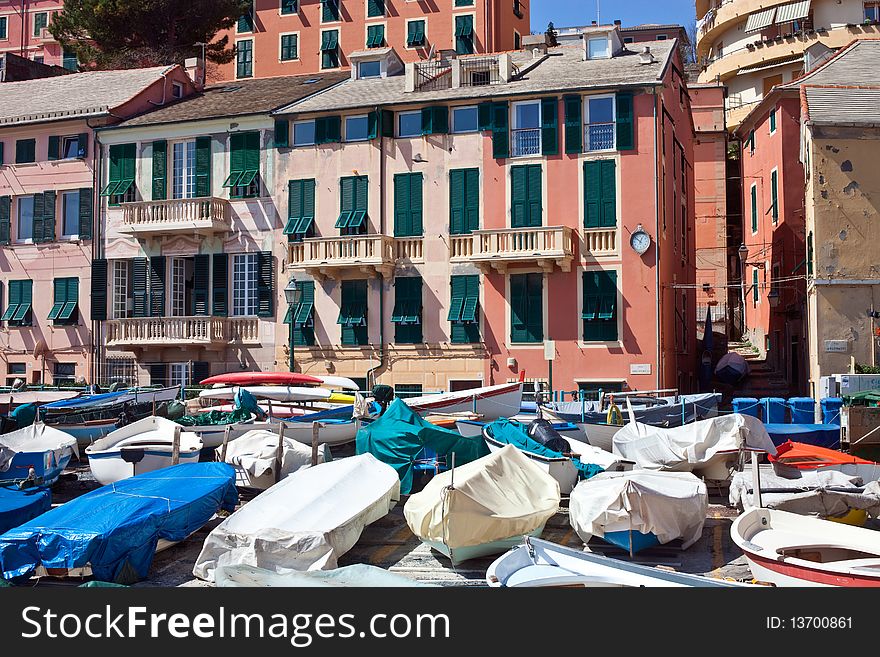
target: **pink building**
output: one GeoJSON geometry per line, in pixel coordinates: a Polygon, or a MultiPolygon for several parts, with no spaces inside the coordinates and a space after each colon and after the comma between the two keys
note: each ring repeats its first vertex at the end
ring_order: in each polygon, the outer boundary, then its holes
{"type": "Polygon", "coordinates": [[[19,378],[29,383],[56,383],[75,380],[92,381],[92,313],[91,266],[95,232],[101,226],[94,213],[98,172],[93,129],[148,110],[192,90],[190,80],[180,67],[161,67],[148,69],[86,73],[4,84],[0,93],[0,270],[3,310],[0,319],[0,366],[6,382],[19,378]]]}
{"type": "Polygon", "coordinates": [[[696,363],[694,266],[693,123],[676,40],[652,42],[644,54],[624,49],[619,30],[610,26],[604,31],[593,28],[579,46],[435,62],[402,65],[394,50],[353,56],[379,61],[380,76],[365,77],[354,67],[351,80],[277,112],[277,132],[276,205],[287,215],[288,272],[306,295],[293,314],[295,366],[305,373],[339,373],[371,384],[378,380],[404,392],[457,389],[516,380],[523,369],[528,381],[550,382],[555,390],[694,388],[696,363]]]}
{"type": "Polygon", "coordinates": [[[54,15],[63,9],[63,0],[0,0],[0,53],[10,52],[29,59],[51,65],[63,66],[75,71],[77,67],[76,57],[71,53],[67,53],[61,45],[55,41],[47,29],[54,15]]]}

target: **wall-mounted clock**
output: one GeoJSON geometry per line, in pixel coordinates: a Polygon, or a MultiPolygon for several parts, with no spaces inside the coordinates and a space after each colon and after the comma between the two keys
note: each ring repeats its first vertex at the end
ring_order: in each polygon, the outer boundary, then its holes
{"type": "Polygon", "coordinates": [[[630,241],[631,246],[637,254],[642,255],[649,249],[651,242],[651,237],[643,228],[641,224],[639,224],[635,231],[631,234],[630,241]]]}

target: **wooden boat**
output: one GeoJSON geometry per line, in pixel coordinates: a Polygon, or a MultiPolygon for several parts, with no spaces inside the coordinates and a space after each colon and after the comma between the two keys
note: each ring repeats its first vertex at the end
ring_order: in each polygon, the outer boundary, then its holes
{"type": "Polygon", "coordinates": [[[777,510],[755,507],[742,514],[734,520],[730,530],[732,539],[744,552],[752,573],[756,580],[782,586],[819,586],[874,587],[880,586],[880,532],[821,519],[777,510]]]}
{"type": "Polygon", "coordinates": [[[308,385],[321,385],[321,378],[300,373],[282,372],[232,372],[209,377],[201,381],[200,385],[210,385],[221,384],[225,386],[238,386],[285,385],[289,386],[308,385]]]}
{"type": "Polygon", "coordinates": [[[187,463],[128,478],[92,491],[59,506],[0,536],[0,578],[18,582],[34,576],[68,577],[93,575],[97,580],[128,584],[147,577],[155,552],[185,539],[209,521],[219,509],[233,511],[238,501],[232,466],[221,463],[187,463]]]}
{"type": "Polygon", "coordinates": [[[574,549],[536,538],[525,537],[523,543],[495,560],[487,569],[486,580],[489,587],[719,587],[748,586],[743,584],[696,575],[668,571],[635,563],[618,560],[594,553],[574,549]]]}
{"type": "Polygon", "coordinates": [[[18,483],[27,481],[32,485],[49,486],[55,483],[72,458],[79,455],[76,438],[67,433],[40,422],[0,436],[0,483],[18,483]]]}
{"type": "Polygon", "coordinates": [[[387,515],[399,499],[400,482],[394,469],[369,454],[362,454],[299,470],[286,477],[229,516],[208,535],[193,569],[194,576],[214,582],[215,571],[220,567],[247,564],[281,573],[295,571],[331,569],[337,567],[337,559],[355,544],[365,526],[387,515]]]}
{"type": "MultiPolygon", "coordinates": [[[[164,418],[152,416],[135,422],[112,432],[85,449],[93,475],[98,482],[105,485],[130,477],[173,465],[173,445],[175,429],[180,430],[180,426],[173,422],[164,418]]],[[[196,434],[188,431],[180,431],[179,463],[194,463],[198,461],[203,444],[196,434]]]]}
{"type": "MultiPolygon", "coordinates": [[[[264,399],[282,402],[305,401],[318,401],[327,400],[332,396],[332,392],[326,388],[314,387],[310,388],[285,386],[245,386],[240,388],[245,390],[258,399],[264,399]]],[[[203,399],[233,399],[240,387],[220,387],[201,390],[198,396],[203,399]]]]}
{"type": "Polygon", "coordinates": [[[492,420],[513,415],[519,412],[522,396],[522,383],[518,382],[465,390],[456,392],[407,398],[403,400],[409,407],[420,414],[435,413],[454,413],[470,411],[482,416],[486,420],[492,420]]]}
{"type": "Polygon", "coordinates": [[[808,472],[838,471],[850,476],[857,476],[865,483],[880,480],[880,463],[863,459],[847,453],[810,444],[788,441],[777,447],[776,455],[771,455],[769,459],[777,473],[786,476],[787,472],[795,471],[808,472]]]}
{"type": "Polygon", "coordinates": [[[502,552],[519,543],[524,535],[540,536],[548,519],[558,511],[560,499],[559,483],[517,448],[507,445],[502,449],[464,465],[435,475],[421,491],[410,496],[404,507],[404,515],[409,528],[424,543],[449,558],[454,565],[470,559],[502,552]]]}

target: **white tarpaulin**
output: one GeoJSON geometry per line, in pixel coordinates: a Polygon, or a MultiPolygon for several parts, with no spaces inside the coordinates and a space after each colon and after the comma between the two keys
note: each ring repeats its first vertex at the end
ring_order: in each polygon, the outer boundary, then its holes
{"type": "Polygon", "coordinates": [[[775,455],[776,449],[763,423],[758,419],[747,415],[736,413],[699,421],[676,428],[663,428],[631,422],[619,430],[613,437],[613,452],[636,463],[638,467],[653,470],[666,470],[689,471],[707,463],[718,454],[725,452],[736,452],[742,448],[769,452],[775,455]]]}
{"type": "Polygon", "coordinates": [[[10,464],[17,453],[29,453],[54,452],[56,462],[60,461],[62,455],[67,449],[79,458],[76,439],[69,434],[42,423],[38,423],[0,436],[0,472],[4,472],[9,469],[10,464]]]}
{"type": "Polygon", "coordinates": [[[325,463],[295,472],[271,487],[233,513],[209,534],[193,569],[194,576],[213,582],[215,570],[222,566],[245,564],[281,573],[335,568],[339,557],[349,550],[358,540],[364,527],[388,514],[399,499],[400,482],[396,471],[370,454],[364,454],[325,463]]]}
{"type": "Polygon", "coordinates": [[[604,537],[605,532],[633,530],[646,534],[653,533],[662,544],[681,538],[685,549],[700,538],[708,507],[707,489],[703,481],[688,472],[659,472],[644,470],[626,472],[605,472],[579,483],[571,493],[569,508],[570,523],[585,544],[594,536],[604,537]]]}
{"type": "MultiPolygon", "coordinates": [[[[274,472],[278,442],[278,432],[263,430],[251,430],[234,440],[228,443],[225,462],[243,470],[249,485],[265,489],[274,482],[274,472]]],[[[282,455],[281,478],[299,470],[311,466],[312,447],[285,436],[283,443],[282,455]]],[[[318,463],[330,460],[326,444],[318,450],[318,463]]],[[[216,449],[218,460],[222,452],[222,447],[216,449]]]]}
{"type": "Polygon", "coordinates": [[[443,544],[453,549],[481,545],[516,536],[526,535],[543,526],[558,510],[560,499],[559,485],[555,479],[515,447],[508,445],[498,451],[450,471],[434,476],[423,490],[411,496],[403,508],[407,523],[414,534],[423,540],[443,544]]]}

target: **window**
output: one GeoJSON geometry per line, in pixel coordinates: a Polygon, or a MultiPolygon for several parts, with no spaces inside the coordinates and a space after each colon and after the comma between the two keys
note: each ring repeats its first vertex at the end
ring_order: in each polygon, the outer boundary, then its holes
{"type": "Polygon", "coordinates": [[[407,40],[406,47],[411,48],[420,47],[425,45],[425,26],[426,22],[423,20],[414,20],[407,23],[407,40]]]}
{"type": "Polygon", "coordinates": [[[397,134],[398,137],[412,137],[421,135],[421,111],[414,111],[412,112],[401,112],[397,114],[398,119],[397,134]]]}
{"type": "Polygon", "coordinates": [[[757,190],[757,185],[753,184],[751,187],[751,231],[753,234],[757,233],[758,227],[758,213],[757,190]]]}
{"type": "Polygon", "coordinates": [[[753,268],[752,273],[752,293],[753,307],[756,307],[758,304],[760,299],[759,286],[759,276],[757,268],[753,268]]]}
{"type": "Polygon", "coordinates": [[[53,285],[54,291],[53,305],[48,317],[56,325],[76,325],[78,320],[77,313],[79,282],[79,278],[56,278],[53,285]]]}
{"type": "Polygon", "coordinates": [[[864,4],[865,20],[875,22],[880,21],[880,3],[876,2],[865,2],[864,4]]]}
{"type": "Polygon", "coordinates": [[[397,398],[404,399],[422,396],[423,394],[423,386],[420,384],[396,384],[394,387],[394,393],[397,398]]]}
{"type": "Polygon", "coordinates": [[[32,323],[32,314],[31,310],[32,300],[32,280],[8,281],[8,289],[9,297],[8,304],[5,311],[0,320],[8,322],[8,326],[30,326],[32,323]]]}
{"type": "Polygon", "coordinates": [[[617,305],[617,273],[613,271],[589,271],[583,273],[583,296],[581,317],[583,321],[583,338],[584,342],[614,341],[618,340],[617,305]]]}
{"type": "Polygon", "coordinates": [[[588,41],[588,59],[595,59],[610,58],[608,40],[605,36],[600,38],[590,38],[588,41]]]}
{"type": "Polygon", "coordinates": [[[345,142],[361,141],[365,141],[369,139],[369,121],[367,115],[354,116],[346,117],[345,122],[345,142]]]}
{"type": "Polygon", "coordinates": [[[253,76],[253,40],[244,40],[237,43],[236,56],[236,79],[249,78],[253,76]]]}
{"type": "Polygon", "coordinates": [[[543,341],[543,275],[539,273],[511,275],[509,279],[510,289],[509,293],[511,318],[511,343],[534,343],[543,341]]]}
{"type": "Polygon", "coordinates": [[[450,235],[463,235],[479,229],[479,215],[480,193],[479,185],[480,177],[479,169],[458,169],[450,171],[450,235]]]}
{"type": "Polygon", "coordinates": [[[480,278],[477,274],[467,276],[452,276],[450,280],[450,302],[447,320],[451,323],[451,342],[455,344],[466,344],[481,342],[479,320],[479,282],[480,278]]]}
{"type": "Polygon", "coordinates": [[[170,312],[170,315],[177,317],[189,315],[189,308],[190,304],[187,304],[187,278],[191,283],[193,271],[192,266],[193,262],[190,258],[171,258],[170,312]]]}
{"type": "Polygon", "coordinates": [[[584,118],[585,130],[584,143],[586,151],[614,150],[616,143],[615,96],[592,96],[584,99],[584,118]]]}
{"type": "Polygon", "coordinates": [[[8,40],[8,18],[5,16],[0,16],[0,40],[8,40]]]}
{"type": "Polygon", "coordinates": [[[289,325],[292,321],[294,325],[293,336],[294,346],[311,346],[315,344],[314,325],[314,294],[315,286],[313,281],[297,281],[297,286],[302,292],[300,303],[293,308],[289,307],[283,323],[289,325]]]}
{"type": "Polygon", "coordinates": [[[259,174],[260,158],[260,132],[255,132],[233,133],[230,138],[230,174],[222,186],[231,190],[231,198],[251,198],[259,196],[260,190],[260,178],[259,174]]]}
{"type": "Polygon", "coordinates": [[[179,99],[183,97],[183,84],[176,82],[172,82],[172,97],[179,99]]]}
{"type": "Polygon", "coordinates": [[[624,389],[624,382],[592,381],[586,382],[580,381],[577,382],[579,394],[583,393],[583,399],[588,400],[597,401],[600,399],[600,395],[615,392],[622,392],[624,389]]]}
{"type": "Polygon", "coordinates": [[[44,55],[40,54],[35,54],[32,59],[35,63],[42,64],[44,63],[45,57],[44,55]]]}
{"type": "Polygon", "coordinates": [[[335,22],[340,20],[339,9],[339,0],[321,0],[322,6],[322,14],[321,21],[325,23],[330,22],[335,22]]]}
{"type": "Polygon", "coordinates": [[[477,106],[467,106],[463,107],[452,107],[453,133],[458,133],[477,132],[479,129],[478,110],[477,106]]]}
{"type": "Polygon", "coordinates": [[[523,4],[521,0],[513,0],[513,13],[520,19],[524,18],[523,4]]]}
{"type": "Polygon", "coordinates": [[[291,180],[288,185],[289,197],[288,220],[283,232],[288,235],[288,241],[299,241],[314,234],[315,202],[315,191],[316,183],[315,179],[304,179],[300,180],[291,180]]]}
{"type": "Polygon", "coordinates": [[[350,280],[341,282],[341,290],[340,313],[336,322],[341,326],[341,341],[344,346],[368,345],[367,306],[367,280],[350,280]]]}
{"type": "Polygon", "coordinates": [[[252,33],[254,30],[254,23],[253,6],[251,6],[250,10],[239,18],[237,22],[237,33],[252,33]]]}
{"type": "Polygon", "coordinates": [[[368,186],[368,177],[363,175],[358,177],[344,177],[340,179],[340,214],[335,225],[340,230],[342,235],[353,235],[366,234],[367,228],[368,186]]]}
{"type": "Polygon", "coordinates": [[[455,16],[455,29],[454,33],[455,39],[455,49],[457,54],[471,54],[474,52],[473,33],[473,15],[455,16]]]}
{"type": "Polygon", "coordinates": [[[455,0],[454,5],[456,7],[460,7],[473,6],[474,4],[474,0],[455,0]]]}
{"type": "Polygon", "coordinates": [[[63,213],[62,230],[62,236],[67,237],[76,237],[79,235],[80,191],[72,191],[70,192],[63,192],[62,197],[62,209],[63,213]]]}
{"type": "Polygon", "coordinates": [[[32,163],[36,161],[36,139],[22,139],[16,141],[16,154],[15,163],[17,164],[32,163]]]}
{"type": "Polygon", "coordinates": [[[616,170],[616,162],[612,160],[594,160],[584,162],[584,228],[609,228],[617,226],[617,210],[616,195],[617,191],[616,170]]]}
{"type": "Polygon", "coordinates": [[[338,30],[329,30],[322,32],[321,50],[322,54],[322,69],[337,68],[339,65],[339,58],[338,49],[339,45],[338,36],[338,30]]]}
{"type": "Polygon", "coordinates": [[[405,173],[394,175],[394,237],[411,237],[423,235],[423,173],[405,173]]]}
{"type": "Polygon", "coordinates": [[[779,218],[778,195],[778,169],[771,170],[771,213],[773,224],[777,223],[779,218]]]}
{"type": "Polygon", "coordinates": [[[35,196],[23,196],[17,198],[18,206],[17,241],[32,241],[34,237],[35,196]]]}
{"type": "Polygon", "coordinates": [[[358,63],[358,76],[360,79],[381,77],[381,61],[367,61],[358,63]]]}
{"type": "Polygon", "coordinates": [[[422,277],[397,277],[394,284],[395,292],[395,301],[391,319],[395,326],[395,342],[399,344],[418,344],[423,342],[422,321],[422,277]]]}
{"type": "Polygon", "coordinates": [[[62,66],[66,69],[72,71],[78,71],[78,61],[76,53],[65,48],[64,47],[62,58],[62,66]]]}
{"type": "Polygon", "coordinates": [[[77,158],[79,151],[79,136],[71,136],[61,138],[61,159],[72,159],[77,158]]]}
{"type": "Polygon", "coordinates": [[[771,110],[769,117],[769,131],[772,136],[776,131],[776,108],[771,110]]]}
{"type": "Polygon", "coordinates": [[[380,17],[385,15],[385,0],[367,0],[367,17],[380,17]]]}
{"type": "Polygon", "coordinates": [[[253,253],[249,254],[238,254],[233,257],[233,316],[256,316],[258,309],[258,254],[253,253]]]}
{"type": "Polygon", "coordinates": [[[313,120],[295,122],[293,126],[294,146],[298,146],[315,145],[315,121],[313,120]]]}
{"type": "Polygon", "coordinates": [[[749,134],[748,141],[750,148],[750,155],[754,155],[755,151],[755,131],[751,130],[749,134]]]}
{"type": "Polygon", "coordinates": [[[172,146],[172,198],[177,199],[187,199],[196,197],[196,143],[194,139],[182,142],[175,142],[172,146]]]}
{"type": "Polygon", "coordinates": [[[26,375],[26,363],[8,363],[7,367],[7,371],[8,375],[26,375]]]}
{"type": "Polygon", "coordinates": [[[382,47],[385,43],[385,29],[384,25],[369,25],[367,28],[366,48],[375,48],[382,47]]]}
{"type": "Polygon", "coordinates": [[[540,227],[542,223],[542,165],[529,165],[511,167],[511,228],[534,227],[540,227]]]}
{"type": "Polygon", "coordinates": [[[626,44],[630,44],[634,43],[634,38],[632,37],[624,37],[623,39],[623,43],[626,44]]]}
{"type": "Polygon", "coordinates": [[[43,12],[34,14],[33,26],[34,24],[33,36],[40,37],[42,30],[48,26],[48,12],[43,12]]]}
{"type": "Polygon", "coordinates": [[[113,277],[112,281],[113,289],[113,296],[112,317],[115,319],[125,318],[129,316],[129,299],[128,295],[129,281],[129,262],[118,260],[113,262],[113,277]]]}
{"type": "Polygon", "coordinates": [[[109,146],[109,180],[107,186],[102,190],[100,195],[109,197],[109,205],[114,206],[124,202],[131,202],[135,200],[136,189],[134,184],[135,168],[136,144],[120,144],[109,146]]]}
{"type": "Polygon", "coordinates": [[[54,364],[53,375],[53,383],[57,385],[65,383],[75,383],[76,379],[76,363],[65,363],[57,362],[54,364]]]}
{"type": "Polygon", "coordinates": [[[667,40],[667,35],[663,34],[655,36],[655,40],[660,41],[667,40]]]}
{"type": "Polygon", "coordinates": [[[104,376],[100,380],[100,384],[108,386],[119,381],[125,388],[138,382],[137,374],[136,361],[132,358],[107,358],[104,364],[104,376]]]}
{"type": "Polygon", "coordinates": [[[518,50],[521,49],[521,36],[519,32],[515,31],[514,32],[514,50],[518,50]]]}
{"type": "Polygon", "coordinates": [[[289,61],[298,59],[298,35],[294,34],[281,35],[280,50],[280,57],[281,61],[289,61]]]}
{"type": "Polygon", "coordinates": [[[513,123],[511,136],[512,142],[512,155],[515,157],[541,154],[541,101],[526,101],[513,104],[513,123]]]}
{"type": "Polygon", "coordinates": [[[287,15],[296,14],[298,10],[298,0],[280,0],[280,15],[287,15]]]}

